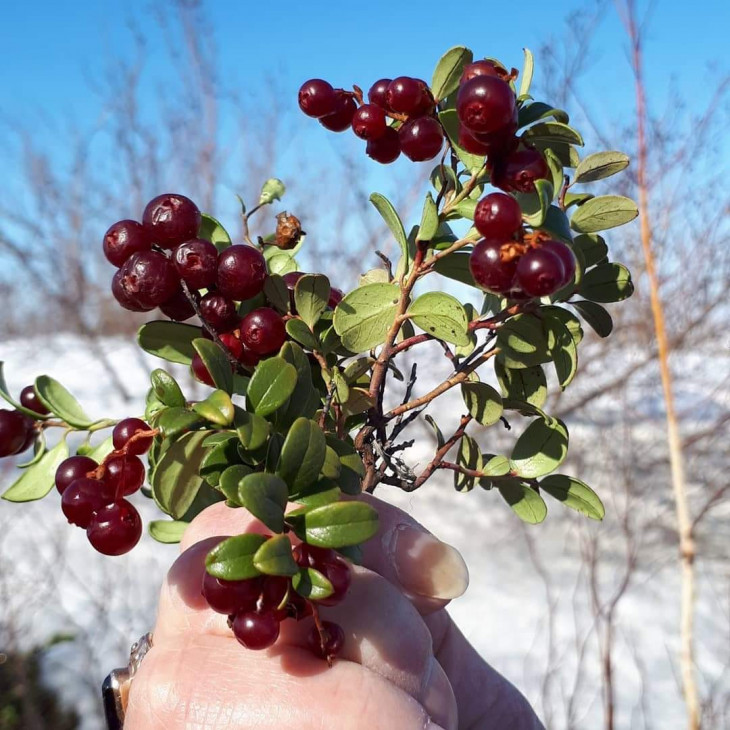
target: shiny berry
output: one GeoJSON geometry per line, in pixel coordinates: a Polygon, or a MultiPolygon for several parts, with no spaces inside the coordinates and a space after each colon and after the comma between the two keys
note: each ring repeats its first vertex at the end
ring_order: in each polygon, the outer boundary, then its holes
{"type": "Polygon", "coordinates": [[[127,418],[120,421],[114,428],[112,433],[113,445],[116,450],[120,450],[126,448],[126,453],[140,455],[146,453],[152,445],[153,438],[152,436],[135,439],[130,445],[129,441],[138,433],[141,432],[150,431],[149,425],[139,418],[127,418]]]}
{"type": "Polygon", "coordinates": [[[33,430],[34,420],[17,410],[12,410],[2,409],[0,412],[0,457],[14,455],[23,452],[27,447],[29,433],[33,430]]]}
{"type": "Polygon", "coordinates": [[[221,253],[218,260],[217,277],[218,290],[223,296],[236,301],[247,300],[257,295],[262,291],[266,277],[266,263],[262,254],[252,246],[239,244],[228,247],[221,253]]]}
{"type": "Polygon", "coordinates": [[[459,128],[458,145],[470,154],[482,156],[488,155],[491,149],[490,145],[483,143],[478,140],[464,127],[460,125],[459,128]]]}
{"type": "Polygon", "coordinates": [[[318,119],[320,124],[330,131],[336,132],[340,132],[344,131],[350,127],[355,113],[357,109],[357,104],[351,95],[347,94],[342,90],[336,90],[336,101],[335,108],[333,112],[318,119]]]}
{"type": "Polygon", "coordinates": [[[334,112],[337,102],[337,97],[334,89],[328,82],[321,79],[310,79],[301,86],[298,93],[298,102],[301,110],[310,117],[319,118],[334,112]]]}
{"type": "Polygon", "coordinates": [[[519,144],[519,138],[515,136],[517,131],[517,114],[515,110],[513,122],[495,132],[486,134],[474,133],[472,135],[477,142],[486,150],[491,162],[502,159],[513,153],[517,148],[519,144]]]}
{"type": "Polygon", "coordinates": [[[260,650],[265,649],[273,645],[279,636],[280,624],[274,612],[270,610],[259,613],[251,611],[243,611],[236,614],[232,626],[233,632],[237,640],[245,647],[252,650],[260,650]]]}
{"type": "Polygon", "coordinates": [[[323,635],[321,636],[316,626],[313,626],[308,635],[307,642],[310,648],[317,656],[327,659],[331,659],[340,653],[345,642],[345,637],[344,632],[339,624],[329,621],[322,621],[323,635]]]}
{"type": "Polygon", "coordinates": [[[480,234],[486,238],[508,240],[522,227],[522,214],[519,204],[515,198],[503,193],[495,192],[487,195],[480,200],[476,207],[474,217],[474,224],[480,234]]]}
{"type": "Polygon", "coordinates": [[[140,223],[133,220],[126,219],[113,224],[105,233],[103,241],[103,250],[108,261],[119,269],[132,254],[150,249],[153,243],[148,233],[140,223]]]}
{"type": "Polygon", "coordinates": [[[218,251],[212,243],[203,239],[196,238],[180,244],[174,251],[172,258],[179,275],[190,287],[197,289],[210,288],[216,281],[218,262],[218,251]]]}
{"type": "Polygon", "coordinates": [[[332,309],[336,308],[339,303],[341,302],[344,297],[344,293],[339,289],[333,286],[330,290],[330,295],[328,301],[328,307],[332,309]]]}
{"type": "Polygon", "coordinates": [[[333,549],[314,546],[306,543],[301,543],[294,548],[293,556],[298,565],[302,567],[317,567],[335,561],[339,559],[337,554],[333,549]]]}
{"type": "Polygon", "coordinates": [[[410,116],[415,116],[426,113],[432,102],[429,95],[427,86],[422,80],[410,77],[402,76],[391,81],[387,88],[386,101],[392,111],[410,116]]]}
{"type": "Polygon", "coordinates": [[[243,344],[236,336],[230,333],[225,333],[218,336],[221,342],[226,348],[237,360],[241,358],[244,349],[243,344]]]}
{"type": "Polygon", "coordinates": [[[197,236],[201,221],[201,213],[193,201],[183,195],[167,193],[156,197],[146,205],[143,215],[143,226],[155,243],[164,248],[173,248],[178,245],[197,236]]]}
{"type": "Polygon", "coordinates": [[[366,154],[372,159],[382,164],[388,164],[393,162],[399,157],[401,150],[400,138],[397,130],[391,127],[387,127],[385,133],[377,139],[369,140],[366,146],[366,154]]]}
{"type": "Polygon", "coordinates": [[[215,387],[215,383],[209,371],[198,354],[196,352],[192,359],[191,366],[191,370],[196,379],[205,384],[211,387],[215,387]]]}
{"type": "Polygon", "coordinates": [[[319,605],[330,606],[334,606],[341,602],[349,589],[351,582],[351,572],[347,563],[339,557],[333,561],[320,564],[318,568],[332,584],[334,591],[329,597],[318,601],[319,605]]]}
{"type": "Polygon", "coordinates": [[[264,578],[261,596],[260,610],[265,611],[272,610],[280,621],[287,617],[286,605],[290,591],[291,579],[284,576],[268,576],[264,578]]]}
{"type": "Polygon", "coordinates": [[[118,269],[114,274],[112,279],[111,290],[114,297],[119,304],[124,308],[130,311],[141,312],[146,312],[154,309],[154,305],[144,305],[135,298],[131,293],[126,290],[122,284],[122,270],[118,269]]]}
{"type": "Polygon", "coordinates": [[[242,611],[253,611],[255,607],[262,590],[262,581],[258,578],[243,580],[229,581],[217,578],[206,572],[203,581],[202,594],[213,611],[227,615],[232,615],[242,611]]]}
{"type": "Polygon", "coordinates": [[[385,132],[387,128],[386,118],[384,110],[376,105],[369,104],[365,104],[358,108],[353,117],[352,126],[355,135],[365,140],[376,139],[382,136],[385,132]]]}
{"type": "Polygon", "coordinates": [[[248,348],[242,343],[242,352],[238,358],[241,363],[247,367],[252,368],[256,366],[260,361],[263,358],[248,348]]]}
{"type": "MultiPolygon", "coordinates": [[[[159,305],[160,311],[174,321],[181,322],[191,318],[195,315],[195,309],[181,288],[179,288],[175,294],[167,301],[159,305]]],[[[194,289],[191,293],[193,298],[199,299],[198,293],[194,289]]]]}
{"type": "Polygon", "coordinates": [[[145,251],[131,255],[119,271],[120,275],[120,285],[127,296],[144,307],[155,307],[169,300],[179,290],[179,277],[172,262],[163,254],[153,251],[145,251]]]}
{"type": "Polygon", "coordinates": [[[457,113],[461,124],[473,133],[492,133],[508,125],[512,121],[516,106],[515,96],[509,85],[504,81],[496,77],[483,75],[473,78],[460,86],[457,98],[457,113]]]}
{"type": "Polygon", "coordinates": [[[28,385],[21,391],[19,400],[24,407],[40,415],[45,415],[49,414],[49,410],[40,400],[34,386],[32,385],[28,385]]]}
{"type": "Polygon", "coordinates": [[[541,242],[540,247],[552,252],[560,259],[564,269],[565,275],[560,287],[562,287],[573,281],[576,269],[576,261],[574,253],[569,246],[562,242],[551,239],[541,242]]]}
{"type": "Polygon", "coordinates": [[[99,552],[106,555],[115,556],[129,552],[139,541],[142,533],[142,521],[134,505],[123,499],[103,507],[94,514],[87,528],[87,537],[92,546],[99,552]]]}
{"type": "Polygon", "coordinates": [[[503,294],[509,291],[513,286],[517,264],[517,259],[505,260],[505,254],[502,250],[502,243],[497,240],[486,239],[476,244],[470,256],[469,263],[470,270],[475,281],[480,288],[499,294],[503,294]]]}
{"type": "Polygon", "coordinates": [[[87,474],[94,471],[98,467],[98,463],[89,457],[77,455],[65,459],[58,467],[55,474],[55,486],[62,495],[70,484],[78,479],[85,478],[87,474]]]}
{"type": "Polygon", "coordinates": [[[368,92],[368,99],[370,103],[378,106],[386,111],[390,110],[387,100],[387,89],[392,80],[390,79],[380,79],[373,84],[368,92]]]}
{"type": "Polygon", "coordinates": [[[141,488],[145,478],[145,468],[143,463],[137,456],[131,455],[112,456],[106,463],[103,479],[103,492],[111,501],[120,497],[131,495],[141,488]]]}
{"type": "Polygon", "coordinates": [[[516,282],[523,292],[531,297],[543,297],[551,294],[560,289],[565,278],[565,270],[558,255],[543,246],[530,250],[521,256],[516,271],[516,282]]]}
{"type": "Polygon", "coordinates": [[[539,179],[546,179],[550,173],[544,158],[538,150],[531,148],[525,148],[513,152],[504,158],[496,161],[492,170],[491,181],[493,185],[507,192],[521,192],[526,193],[533,192],[535,188],[535,181],[539,179]]]}
{"type": "Polygon", "coordinates": [[[499,78],[504,78],[507,74],[506,70],[493,61],[483,59],[470,63],[465,66],[460,80],[460,85],[478,76],[491,76],[499,78]]]}
{"type": "Polygon", "coordinates": [[[70,523],[85,529],[90,524],[93,514],[111,502],[101,481],[84,477],[81,477],[73,481],[63,492],[61,500],[62,511],[70,523]]]}
{"type": "Polygon", "coordinates": [[[442,129],[438,121],[431,117],[422,117],[406,121],[398,132],[401,150],[410,160],[418,162],[432,159],[438,155],[443,145],[443,134],[442,129]]]}
{"type": "Polygon", "coordinates": [[[271,354],[278,351],[286,340],[286,331],[284,321],[280,315],[273,309],[267,307],[263,307],[254,310],[243,318],[240,325],[241,338],[246,348],[261,356],[271,354]]]}
{"type": "Polygon", "coordinates": [[[308,616],[312,615],[313,611],[312,604],[296,592],[291,592],[286,607],[288,616],[298,621],[299,621],[308,616]]]}
{"type": "Polygon", "coordinates": [[[217,331],[226,331],[235,325],[237,321],[237,314],[235,305],[230,299],[217,292],[210,292],[203,297],[200,302],[200,309],[202,318],[217,331]]]}

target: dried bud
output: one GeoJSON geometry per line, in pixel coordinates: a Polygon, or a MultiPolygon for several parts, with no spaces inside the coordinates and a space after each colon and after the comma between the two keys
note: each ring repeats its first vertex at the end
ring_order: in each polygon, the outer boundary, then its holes
{"type": "Polygon", "coordinates": [[[273,245],[284,250],[289,250],[295,247],[298,243],[303,233],[299,219],[292,215],[290,215],[286,212],[282,212],[276,216],[277,220],[277,225],[275,237],[273,245]]]}

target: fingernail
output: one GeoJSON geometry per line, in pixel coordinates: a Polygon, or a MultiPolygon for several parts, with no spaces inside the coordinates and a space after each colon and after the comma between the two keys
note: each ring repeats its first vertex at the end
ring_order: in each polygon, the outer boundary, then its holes
{"type": "Polygon", "coordinates": [[[421,703],[423,707],[433,720],[441,723],[436,726],[433,722],[428,727],[438,727],[447,730],[456,730],[458,726],[458,715],[457,706],[453,690],[446,674],[436,659],[432,657],[430,675],[427,680],[421,698],[421,703]]]}
{"type": "Polygon", "coordinates": [[[468,586],[469,577],[467,567],[460,553],[453,547],[439,540],[432,535],[409,525],[399,525],[395,531],[395,540],[392,552],[397,576],[404,589],[411,593],[426,597],[445,599],[452,599],[462,595],[468,586]]]}

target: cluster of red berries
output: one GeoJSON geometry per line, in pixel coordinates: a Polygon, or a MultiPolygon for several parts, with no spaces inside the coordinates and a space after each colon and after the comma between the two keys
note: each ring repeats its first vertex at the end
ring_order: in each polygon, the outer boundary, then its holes
{"type": "MultiPolygon", "coordinates": [[[[37,436],[36,423],[35,419],[18,410],[0,409],[0,458],[19,454],[24,452],[34,444],[37,436]]],[[[19,399],[22,406],[40,416],[48,415],[49,411],[40,400],[33,386],[29,385],[22,390],[19,399]]]]}
{"type": "Polygon", "coordinates": [[[299,91],[298,99],[301,110],[307,115],[318,119],[323,126],[331,131],[340,132],[351,127],[355,135],[367,142],[366,154],[374,160],[387,165],[396,160],[401,152],[412,161],[425,161],[435,158],[442,149],[444,137],[443,129],[435,114],[436,105],[428,85],[422,80],[405,76],[394,79],[381,79],[374,83],[368,93],[368,103],[363,103],[362,93],[357,89],[353,92],[333,88],[328,82],[320,79],[312,79],[304,83],[299,91]]]}
{"type": "Polygon", "coordinates": [[[70,523],[86,530],[89,542],[98,551],[106,555],[120,555],[130,551],[139,541],[142,531],[142,521],[136,508],[125,498],[139,490],[145,480],[145,467],[139,456],[147,452],[152,444],[149,426],[142,419],[128,418],[118,422],[112,433],[114,450],[101,465],[90,457],[77,455],[66,459],[59,466],[55,475],[55,484],[61,496],[62,511],[70,523]]]}
{"type": "MultiPolygon", "coordinates": [[[[229,616],[229,624],[237,640],[248,649],[260,650],[273,646],[279,635],[280,623],[288,618],[300,620],[313,614],[313,603],[294,591],[290,578],[283,576],[262,576],[246,580],[228,581],[216,578],[206,573],[203,580],[202,593],[211,609],[229,616]]],[[[341,602],[349,589],[351,578],[350,567],[334,550],[319,548],[303,543],[294,548],[293,554],[298,566],[315,568],[329,580],[335,590],[328,598],[315,602],[320,606],[334,606],[341,602]]],[[[340,651],[344,643],[344,634],[342,628],[334,622],[325,621],[320,623],[321,631],[314,625],[308,637],[308,643],[316,654],[331,661],[340,651]]]]}
{"type": "Polygon", "coordinates": [[[574,255],[569,246],[542,233],[523,234],[521,210],[515,197],[496,191],[487,195],[478,202],[474,219],[475,227],[484,238],[475,245],[469,260],[470,269],[476,283],[483,289],[512,298],[541,297],[552,294],[571,282],[575,274],[576,264],[574,255]]]}

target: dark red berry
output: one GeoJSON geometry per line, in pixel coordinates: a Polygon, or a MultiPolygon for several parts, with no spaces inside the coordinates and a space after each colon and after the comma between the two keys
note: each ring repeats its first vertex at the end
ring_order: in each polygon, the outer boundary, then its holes
{"type": "Polygon", "coordinates": [[[458,145],[471,154],[482,156],[486,156],[491,151],[491,146],[478,141],[466,128],[460,125],[459,128],[458,145]]]}
{"type": "Polygon", "coordinates": [[[32,385],[28,385],[21,391],[19,400],[24,407],[40,415],[45,415],[49,414],[49,410],[40,400],[34,386],[32,385]]]}
{"type": "Polygon", "coordinates": [[[183,195],[167,193],[156,197],[149,202],[145,208],[143,216],[143,226],[154,242],[164,248],[173,248],[178,245],[197,236],[201,221],[201,213],[193,201],[183,195]]]}
{"type": "Polygon", "coordinates": [[[505,260],[505,254],[502,250],[502,243],[497,240],[483,240],[476,244],[471,254],[469,261],[470,270],[477,285],[483,289],[500,294],[504,294],[512,289],[516,271],[517,259],[505,260]]]}
{"type": "Polygon", "coordinates": [[[340,653],[345,642],[345,637],[344,632],[340,625],[336,623],[328,621],[322,621],[323,635],[320,634],[316,626],[313,626],[308,635],[307,641],[310,648],[317,656],[327,659],[331,659],[340,653]]]}
{"type": "Polygon", "coordinates": [[[55,486],[62,495],[70,484],[78,479],[85,478],[87,474],[94,471],[98,467],[98,463],[89,457],[77,455],[68,458],[62,462],[58,467],[55,474],[55,486]]]}
{"type": "Polygon", "coordinates": [[[33,429],[34,420],[17,410],[12,410],[2,409],[0,412],[0,457],[4,457],[20,453],[27,448],[29,434],[33,429]]]}
{"type": "Polygon", "coordinates": [[[386,101],[392,111],[410,116],[418,116],[428,112],[433,103],[426,84],[422,80],[410,77],[402,76],[391,81],[387,88],[386,101]]]}
{"type": "Polygon", "coordinates": [[[237,360],[240,359],[243,354],[244,347],[242,342],[234,335],[230,333],[225,333],[220,335],[219,334],[219,339],[226,348],[237,360]]]}
{"type": "Polygon", "coordinates": [[[392,80],[390,79],[380,79],[373,84],[368,92],[368,99],[370,103],[376,105],[386,111],[390,110],[387,100],[387,89],[392,80]]]}
{"type": "Polygon", "coordinates": [[[539,179],[546,179],[550,173],[544,158],[538,150],[531,148],[526,148],[514,151],[504,158],[496,160],[492,171],[491,180],[493,185],[507,192],[522,192],[526,193],[533,192],[535,188],[535,181],[539,179]]]}
{"type": "Polygon", "coordinates": [[[290,591],[291,582],[290,578],[283,576],[268,576],[264,579],[261,597],[260,610],[265,611],[272,610],[280,621],[287,617],[286,605],[290,591]]]}
{"type": "Polygon", "coordinates": [[[517,128],[516,115],[515,122],[510,124],[494,133],[486,134],[473,134],[474,139],[485,149],[490,160],[493,163],[506,157],[511,154],[517,149],[520,140],[515,135],[517,128]]]}
{"type": "Polygon", "coordinates": [[[243,318],[240,326],[241,338],[245,346],[254,353],[262,356],[272,354],[280,349],[286,338],[286,331],[284,321],[280,315],[273,309],[267,307],[263,307],[254,310],[243,318]]]}
{"type": "Polygon", "coordinates": [[[336,102],[334,112],[319,118],[319,122],[327,129],[334,132],[340,132],[344,131],[350,127],[357,107],[356,103],[352,96],[346,93],[342,90],[336,90],[336,102]]]}
{"type": "Polygon", "coordinates": [[[293,556],[298,565],[302,567],[318,567],[335,561],[339,559],[337,554],[333,549],[314,546],[306,543],[301,543],[294,548],[293,556]]]}
{"type": "Polygon", "coordinates": [[[245,580],[227,581],[212,576],[206,572],[203,581],[202,594],[213,611],[227,615],[232,615],[242,611],[253,611],[255,607],[262,590],[262,581],[258,578],[245,580]]]}
{"type": "Polygon", "coordinates": [[[333,286],[330,290],[330,295],[328,301],[328,306],[332,309],[336,308],[338,304],[343,300],[344,294],[341,290],[333,286]]]}
{"type": "Polygon", "coordinates": [[[337,102],[337,97],[334,89],[328,82],[321,79],[310,79],[301,86],[298,93],[298,102],[301,110],[310,117],[319,118],[334,112],[337,102]]]}
{"type": "Polygon", "coordinates": [[[240,301],[252,298],[262,291],[267,274],[265,259],[259,251],[251,246],[239,244],[228,247],[220,255],[218,260],[217,277],[218,290],[223,296],[236,301],[240,301]]]}
{"type": "Polygon", "coordinates": [[[288,616],[298,621],[302,620],[313,613],[312,604],[296,592],[291,592],[289,598],[286,608],[288,616]]]}
{"type": "MultiPolygon", "coordinates": [[[[191,318],[195,313],[195,309],[181,288],[179,288],[172,298],[159,305],[161,312],[174,321],[181,322],[191,318]]],[[[190,293],[196,300],[200,297],[195,290],[190,293]]]]}
{"type": "Polygon", "coordinates": [[[148,233],[140,223],[133,220],[125,219],[113,224],[104,235],[103,244],[104,253],[108,261],[119,269],[132,254],[151,249],[152,241],[148,233]]]}
{"type": "Polygon", "coordinates": [[[280,624],[273,611],[265,611],[261,613],[250,611],[243,611],[236,614],[232,626],[233,632],[237,640],[245,647],[252,650],[260,650],[265,649],[273,645],[279,636],[280,624]]]}
{"type": "Polygon", "coordinates": [[[560,258],[552,251],[543,247],[539,247],[530,250],[521,256],[516,271],[516,283],[525,293],[532,297],[543,297],[551,294],[560,289],[565,278],[565,270],[560,258]]]}
{"type": "Polygon", "coordinates": [[[503,193],[495,192],[487,195],[479,201],[476,207],[474,217],[474,224],[480,234],[486,238],[508,240],[522,227],[522,214],[519,204],[515,198],[503,193]]]}
{"type": "Polygon", "coordinates": [[[191,368],[193,375],[201,382],[211,387],[215,388],[215,383],[210,373],[200,357],[196,352],[192,359],[191,368]]]}
{"type": "Polygon", "coordinates": [[[142,522],[138,512],[133,505],[126,500],[122,499],[112,504],[103,507],[94,514],[87,528],[87,537],[92,546],[99,552],[106,555],[115,556],[129,552],[139,541],[142,533],[142,522]]]}
{"type": "Polygon", "coordinates": [[[123,287],[122,282],[122,270],[120,269],[115,272],[112,279],[111,290],[114,297],[121,306],[129,311],[142,312],[146,312],[154,309],[154,305],[144,305],[140,302],[123,287]]]}
{"type": "Polygon", "coordinates": [[[120,497],[131,495],[141,488],[145,478],[145,468],[143,463],[137,456],[131,455],[112,456],[106,463],[103,481],[103,493],[112,501],[120,497]]]}
{"type": "Polygon", "coordinates": [[[334,591],[328,598],[318,601],[319,604],[326,606],[334,606],[341,602],[349,589],[351,581],[351,572],[347,563],[342,558],[338,558],[333,561],[322,564],[317,567],[332,584],[334,591]]]}
{"type": "Polygon", "coordinates": [[[376,139],[382,136],[385,132],[387,128],[386,118],[384,110],[376,105],[369,104],[365,104],[358,108],[353,117],[352,126],[355,135],[365,140],[376,139]]]}
{"type": "Polygon", "coordinates": [[[244,365],[250,368],[255,367],[260,361],[262,357],[243,345],[242,352],[238,359],[244,365]]]}
{"type": "Polygon", "coordinates": [[[34,428],[29,428],[27,434],[26,438],[24,442],[16,453],[20,454],[24,452],[32,446],[36,441],[38,435],[34,428]]]}
{"type": "Polygon", "coordinates": [[[227,331],[237,323],[237,314],[235,305],[230,299],[217,292],[210,292],[203,297],[200,302],[201,315],[204,320],[217,331],[227,331]]]}
{"type": "Polygon", "coordinates": [[[127,447],[126,453],[140,455],[146,453],[152,445],[153,438],[152,436],[135,439],[130,445],[129,443],[135,434],[141,432],[150,431],[149,425],[139,418],[127,418],[120,421],[114,428],[112,433],[113,445],[116,450],[120,450],[127,447]]]}
{"type": "Polygon", "coordinates": [[[366,147],[366,154],[372,159],[382,164],[388,164],[393,162],[399,157],[401,150],[400,140],[398,132],[392,127],[387,127],[385,133],[377,139],[369,140],[366,147]]]}
{"type": "Polygon", "coordinates": [[[492,76],[504,79],[507,75],[506,70],[493,61],[482,59],[466,65],[462,73],[460,85],[478,76],[492,76]]]}
{"type": "Polygon", "coordinates": [[[143,251],[132,255],[119,271],[120,276],[119,283],[126,296],[143,307],[155,307],[171,299],[179,289],[179,277],[172,262],[163,254],[153,251],[143,251]]]}
{"type": "Polygon", "coordinates": [[[574,253],[568,245],[556,240],[550,239],[540,243],[541,247],[554,253],[560,260],[563,265],[565,275],[560,287],[562,287],[573,281],[576,269],[576,261],[574,253]]]}
{"type": "Polygon", "coordinates": [[[491,76],[482,75],[473,78],[460,86],[457,98],[457,113],[461,124],[473,133],[492,133],[505,127],[511,123],[516,109],[516,100],[513,92],[509,85],[501,79],[491,76]]]}
{"type": "Polygon", "coordinates": [[[63,492],[61,502],[63,512],[70,523],[85,529],[90,524],[93,514],[112,501],[105,493],[104,485],[99,480],[82,477],[73,481],[63,492]]]}
{"type": "Polygon", "coordinates": [[[406,121],[399,131],[399,139],[402,152],[412,161],[423,161],[432,159],[438,155],[443,145],[443,131],[438,121],[431,117],[422,117],[406,121]]]}
{"type": "Polygon", "coordinates": [[[180,277],[191,287],[195,289],[209,288],[216,282],[218,262],[218,251],[212,243],[203,239],[197,238],[182,243],[174,250],[173,261],[180,277]]]}
{"type": "Polygon", "coordinates": [[[295,291],[296,283],[306,274],[303,272],[296,271],[294,272],[289,272],[282,277],[285,284],[289,292],[290,306],[291,313],[296,313],[295,298],[295,291]]]}

